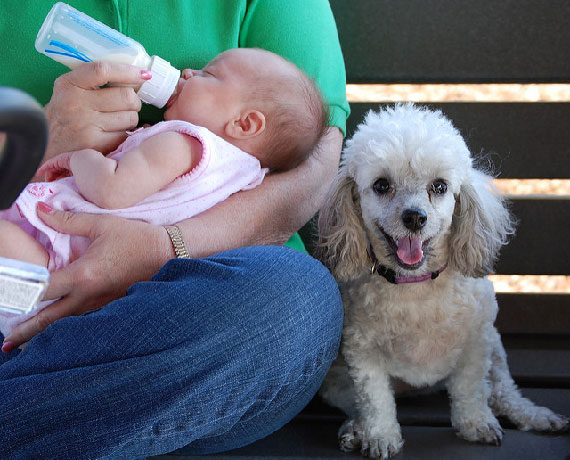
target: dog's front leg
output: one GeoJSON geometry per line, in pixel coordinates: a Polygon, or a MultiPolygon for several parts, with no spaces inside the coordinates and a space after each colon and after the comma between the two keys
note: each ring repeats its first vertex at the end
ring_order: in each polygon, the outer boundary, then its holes
{"type": "Polygon", "coordinates": [[[390,384],[389,376],[378,364],[366,359],[362,360],[362,354],[358,360],[346,359],[349,365],[350,373],[355,385],[355,398],[357,410],[357,418],[344,423],[339,432],[339,439],[342,450],[352,450],[360,445],[362,454],[371,458],[380,459],[387,459],[399,452],[403,444],[400,427],[397,421],[395,399],[390,384]]]}
{"type": "Polygon", "coordinates": [[[488,405],[490,390],[486,376],[490,367],[490,347],[488,341],[484,338],[489,331],[480,331],[473,334],[479,338],[467,344],[454,372],[448,380],[447,385],[451,400],[451,417],[452,425],[459,431],[458,435],[466,440],[497,445],[501,445],[502,435],[502,428],[488,405]]]}

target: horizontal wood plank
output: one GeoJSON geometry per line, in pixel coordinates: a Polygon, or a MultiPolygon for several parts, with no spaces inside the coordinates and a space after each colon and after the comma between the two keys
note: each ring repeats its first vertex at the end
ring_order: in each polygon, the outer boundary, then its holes
{"type": "Polygon", "coordinates": [[[570,350],[553,350],[531,349],[517,350],[519,349],[507,349],[507,358],[511,372],[514,378],[520,385],[527,386],[535,386],[549,388],[570,388],[570,350]]]}
{"type": "MultiPolygon", "coordinates": [[[[570,178],[570,130],[567,125],[570,118],[570,103],[438,103],[440,104],[425,104],[435,110],[441,110],[453,123],[461,133],[474,156],[492,163],[500,178],[570,178]]],[[[378,110],[384,104],[352,103],[347,127],[348,137],[352,135],[357,125],[362,122],[365,114],[370,110],[378,110]]]]}
{"type": "Polygon", "coordinates": [[[570,334],[570,294],[551,294],[533,293],[529,294],[509,293],[499,293],[497,297],[499,308],[499,312],[495,325],[502,334],[552,334],[557,335],[570,334]]]}
{"type": "Polygon", "coordinates": [[[570,201],[564,199],[538,200],[511,200],[513,214],[519,221],[515,235],[511,242],[502,249],[496,268],[496,274],[529,274],[552,275],[565,275],[570,274],[570,267],[568,247],[568,226],[570,222],[570,201]]]}
{"type": "Polygon", "coordinates": [[[379,0],[331,0],[332,9],[336,19],[347,68],[348,82],[563,82],[570,81],[570,61],[567,56],[570,45],[570,4],[564,0],[550,0],[546,2],[535,0],[504,0],[499,2],[492,0],[413,0],[401,1],[379,0]]]}

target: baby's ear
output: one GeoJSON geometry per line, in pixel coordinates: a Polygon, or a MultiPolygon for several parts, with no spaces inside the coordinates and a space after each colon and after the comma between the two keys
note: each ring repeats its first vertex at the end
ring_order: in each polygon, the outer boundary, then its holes
{"type": "Polygon", "coordinates": [[[231,120],[225,125],[225,133],[230,137],[239,139],[240,138],[247,138],[256,136],[262,133],[265,129],[266,124],[265,115],[261,112],[257,110],[248,110],[241,113],[239,117],[231,120]]]}

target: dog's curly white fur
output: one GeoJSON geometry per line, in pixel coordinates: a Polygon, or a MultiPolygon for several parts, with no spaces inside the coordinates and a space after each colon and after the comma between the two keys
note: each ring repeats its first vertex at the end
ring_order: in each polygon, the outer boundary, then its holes
{"type": "Polygon", "coordinates": [[[515,230],[510,214],[488,175],[475,169],[463,138],[443,114],[410,104],[399,104],[377,112],[370,112],[346,145],[338,178],[319,216],[319,241],[317,255],[336,277],[343,296],[345,320],[341,350],[321,389],[321,394],[326,401],[342,409],[350,417],[338,431],[342,450],[361,449],[362,453],[373,458],[387,458],[400,451],[403,442],[396,414],[394,381],[401,381],[418,388],[444,382],[451,397],[451,419],[460,436],[471,441],[500,444],[503,433],[495,415],[505,415],[522,430],[566,430],[569,420],[522,397],[510,375],[500,337],[493,325],[497,312],[497,304],[492,284],[485,277],[491,270],[500,248],[515,230]],[[397,276],[425,275],[445,269],[436,279],[412,284],[397,285],[371,271],[370,253],[397,276]]]}

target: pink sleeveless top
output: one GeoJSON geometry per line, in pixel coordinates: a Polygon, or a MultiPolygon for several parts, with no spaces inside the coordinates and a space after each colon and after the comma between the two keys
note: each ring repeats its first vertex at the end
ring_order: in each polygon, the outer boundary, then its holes
{"type": "Polygon", "coordinates": [[[267,171],[256,158],[215,135],[205,128],[193,125],[187,122],[174,120],[162,122],[147,128],[141,128],[133,132],[118,149],[108,156],[119,161],[125,152],[137,146],[149,137],[167,131],[173,131],[183,133],[198,139],[203,147],[202,157],[198,165],[172,182],[156,193],[128,208],[111,210],[101,208],[83,198],[78,190],[73,177],[64,178],[53,182],[34,183],[27,186],[9,210],[0,212],[0,218],[10,220],[23,228],[45,247],[50,256],[48,269],[52,271],[62,268],[85,252],[88,246],[88,240],[79,236],[60,234],[44,224],[37,216],[36,211],[37,202],[44,201],[54,209],[85,213],[117,215],[124,218],[141,220],[156,225],[170,225],[191,217],[206,210],[237,192],[253,188],[261,183],[267,171]]]}

